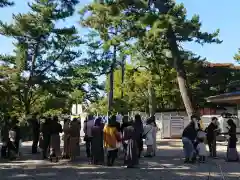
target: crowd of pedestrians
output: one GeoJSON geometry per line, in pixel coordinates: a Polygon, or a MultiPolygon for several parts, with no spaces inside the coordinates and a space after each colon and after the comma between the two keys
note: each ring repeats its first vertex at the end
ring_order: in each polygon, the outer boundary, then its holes
{"type": "MultiPolygon", "coordinates": [[[[124,155],[123,164],[130,168],[138,166],[139,160],[142,156],[147,157],[152,157],[156,155],[156,135],[158,130],[154,116],[143,121],[138,113],[132,120],[127,116],[121,117],[113,115],[105,122],[102,117],[95,117],[92,115],[88,115],[81,128],[81,120],[78,118],[69,119],[65,117],[63,127],[57,116],[51,117],[42,117],[43,122],[40,123],[35,114],[29,121],[32,128],[32,141],[33,139],[32,150],[33,154],[38,153],[38,145],[41,149],[42,159],[48,159],[51,161],[59,161],[59,159],[67,159],[74,161],[80,154],[80,143],[81,139],[80,134],[81,129],[83,129],[86,149],[86,156],[90,164],[113,166],[121,151],[124,155]],[[143,142],[145,142],[146,147],[146,151],[143,155],[143,142]],[[64,147],[61,153],[61,140],[63,140],[64,147]],[[61,132],[64,135],[60,136],[61,132]]],[[[195,163],[198,156],[199,162],[205,162],[207,154],[206,143],[209,148],[209,156],[213,158],[217,158],[216,147],[216,137],[221,131],[217,118],[213,117],[210,124],[204,129],[202,128],[200,117],[193,115],[190,122],[183,131],[182,136],[182,140],[185,159],[185,163],[195,163]]],[[[19,149],[21,142],[21,133],[17,118],[13,117],[7,124],[4,124],[1,134],[3,144],[1,150],[1,157],[12,160],[18,158],[20,153],[19,149]]],[[[227,120],[229,137],[228,141],[227,156],[227,161],[238,161],[239,159],[236,147],[237,143],[236,130],[236,125],[232,119],[227,120]]]]}
{"type": "Polygon", "coordinates": [[[217,158],[216,147],[216,138],[220,133],[229,136],[228,141],[227,153],[226,158],[227,161],[232,162],[239,161],[239,158],[236,146],[237,144],[236,129],[236,125],[232,119],[228,119],[227,122],[228,133],[221,133],[221,129],[219,127],[218,118],[214,117],[211,120],[211,122],[204,130],[200,123],[201,120],[199,116],[193,115],[190,122],[185,128],[182,134],[182,140],[185,158],[185,163],[195,163],[197,159],[198,156],[200,162],[204,163],[207,155],[206,145],[204,144],[208,144],[209,150],[209,157],[216,158],[217,158]]]}
{"type": "MultiPolygon", "coordinates": [[[[69,159],[73,162],[80,154],[80,140],[81,142],[80,132],[82,127],[85,134],[83,140],[85,141],[86,151],[86,157],[91,164],[113,166],[121,151],[124,155],[123,164],[129,168],[137,166],[142,155],[143,147],[143,142],[144,138],[147,148],[146,152],[143,156],[147,157],[153,157],[156,153],[156,138],[157,128],[154,116],[149,118],[143,123],[141,116],[137,114],[133,120],[127,116],[119,119],[119,116],[111,115],[106,123],[101,117],[95,117],[91,115],[88,115],[81,128],[81,120],[78,118],[69,119],[65,117],[63,125],[62,127],[57,116],[51,117],[42,117],[42,122],[40,123],[35,113],[29,121],[32,128],[32,141],[33,139],[32,150],[32,154],[41,153],[42,155],[42,159],[48,159],[52,161],[59,161],[59,159],[69,159]],[[64,145],[62,152],[60,147],[61,141],[61,137],[64,145]],[[38,145],[42,151],[38,153],[38,145]],[[63,136],[59,136],[62,132],[63,136]]],[[[10,125],[6,126],[6,131],[2,132],[3,136],[3,143],[1,156],[4,158],[15,159],[19,156],[19,147],[21,136],[20,130],[17,119],[13,118],[10,125]]]]}
{"type": "Polygon", "coordinates": [[[150,157],[154,156],[155,152],[154,148],[156,143],[156,135],[154,135],[155,129],[157,129],[154,117],[148,118],[146,125],[143,125],[140,115],[136,115],[133,121],[126,116],[123,117],[120,123],[115,115],[111,116],[105,125],[101,117],[94,119],[94,117],[90,115],[85,122],[83,128],[85,135],[84,140],[86,143],[86,152],[89,162],[93,164],[105,164],[108,166],[114,166],[115,161],[118,157],[120,151],[122,150],[124,154],[124,159],[123,164],[129,168],[137,166],[139,162],[139,158],[142,156],[143,146],[143,140],[144,138],[147,146],[147,152],[145,156],[150,157]],[[105,158],[106,156],[106,162],[104,162],[105,158]]]}

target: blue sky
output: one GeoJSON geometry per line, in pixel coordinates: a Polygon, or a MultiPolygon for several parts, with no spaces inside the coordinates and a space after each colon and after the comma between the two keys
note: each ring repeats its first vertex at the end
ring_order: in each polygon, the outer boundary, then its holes
{"type": "MultiPolygon", "coordinates": [[[[240,13],[239,9],[240,5],[240,0],[221,1],[217,0],[177,0],[177,2],[183,2],[188,11],[188,15],[199,14],[203,25],[202,28],[205,31],[212,32],[219,27],[220,31],[220,39],[223,40],[223,43],[219,45],[214,44],[206,45],[202,46],[194,44],[186,44],[185,47],[195,52],[195,53],[204,57],[209,61],[213,62],[226,63],[236,63],[233,58],[234,55],[240,47],[240,25],[239,21],[240,13]]],[[[27,4],[28,0],[15,0],[17,4],[13,7],[5,8],[0,10],[0,19],[6,22],[12,22],[12,13],[24,12],[28,12],[27,4]]],[[[8,38],[0,36],[0,40],[1,44],[0,53],[11,53],[13,49],[12,40],[8,38]]],[[[78,25],[79,18],[76,13],[76,15],[70,19],[66,21],[61,23],[61,25],[78,25]]],[[[81,2],[78,8],[79,8],[88,3],[92,0],[80,0],[81,2]]],[[[80,34],[83,35],[87,33],[87,30],[79,27],[80,34]]]]}

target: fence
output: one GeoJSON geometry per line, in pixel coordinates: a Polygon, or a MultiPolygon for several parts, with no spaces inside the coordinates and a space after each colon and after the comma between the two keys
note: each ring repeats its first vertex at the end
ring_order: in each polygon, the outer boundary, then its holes
{"type": "Polygon", "coordinates": [[[156,113],[155,118],[156,116],[156,122],[160,130],[160,134],[161,138],[180,138],[184,129],[189,122],[189,120],[187,116],[183,116],[174,114],[175,115],[163,113],[156,113]]]}

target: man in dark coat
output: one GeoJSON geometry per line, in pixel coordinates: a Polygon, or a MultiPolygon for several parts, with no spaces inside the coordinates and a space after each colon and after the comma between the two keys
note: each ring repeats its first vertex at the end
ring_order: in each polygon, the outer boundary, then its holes
{"type": "Polygon", "coordinates": [[[199,128],[198,123],[197,123],[199,119],[197,116],[193,115],[191,117],[191,122],[187,125],[183,131],[182,136],[183,147],[185,156],[185,161],[183,162],[187,163],[191,162],[195,162],[195,154],[194,143],[197,136],[197,132],[199,128]]]}
{"type": "Polygon", "coordinates": [[[42,125],[40,130],[42,135],[43,140],[42,151],[42,158],[45,159],[47,158],[47,155],[49,151],[50,146],[51,132],[51,118],[45,118],[45,122],[42,125]]]}
{"type": "Polygon", "coordinates": [[[208,126],[205,131],[206,131],[207,135],[207,140],[209,148],[210,156],[212,157],[216,157],[216,136],[217,134],[220,130],[218,126],[218,120],[215,116],[214,118],[213,116],[212,121],[208,126]]]}
{"type": "Polygon", "coordinates": [[[38,119],[37,118],[37,114],[35,113],[31,119],[30,121],[32,128],[33,141],[32,146],[32,154],[36,154],[37,152],[38,145],[40,132],[40,124],[38,119]]]}
{"type": "Polygon", "coordinates": [[[10,122],[10,117],[8,116],[4,118],[4,121],[2,125],[1,132],[1,139],[3,144],[1,150],[1,157],[3,158],[7,158],[7,153],[9,138],[9,134],[8,134],[10,127],[9,120],[10,122]]]}

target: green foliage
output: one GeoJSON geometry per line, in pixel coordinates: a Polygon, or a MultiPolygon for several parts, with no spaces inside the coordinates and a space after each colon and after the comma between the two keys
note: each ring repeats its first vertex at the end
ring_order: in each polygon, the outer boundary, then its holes
{"type": "MultiPolygon", "coordinates": [[[[228,66],[210,66],[209,62],[199,61],[185,61],[185,66],[189,83],[192,85],[190,86],[194,100],[198,103],[197,106],[202,108],[206,107],[210,107],[217,106],[206,102],[205,97],[223,93],[227,92],[228,84],[235,81],[240,78],[240,74],[238,70],[234,70],[228,66]]],[[[147,87],[150,79],[151,79],[151,75],[148,70],[144,69],[140,69],[136,70],[135,66],[127,65],[125,73],[125,81],[123,85],[121,83],[121,72],[119,69],[114,71],[114,102],[114,112],[122,112],[126,113],[130,111],[137,111],[148,112],[148,104],[149,96],[147,87]],[[124,99],[121,98],[121,94],[122,86],[124,89],[124,99]]],[[[164,66],[159,73],[154,75],[154,79],[153,84],[155,90],[157,105],[157,110],[162,111],[174,109],[183,109],[184,105],[181,98],[176,78],[176,71],[169,66],[164,66]]],[[[101,101],[101,105],[95,105],[107,108],[107,99],[101,101]],[[103,106],[103,101],[105,103],[103,106]]],[[[96,107],[98,113],[104,112],[101,108],[97,109],[96,107]]],[[[109,89],[108,81],[106,81],[106,89],[109,89]]]]}
{"type": "Polygon", "coordinates": [[[10,6],[14,5],[14,2],[7,0],[0,0],[0,8],[8,6],[10,6]]]}
{"type": "MultiPolygon", "coordinates": [[[[21,116],[36,112],[44,114],[58,114],[70,111],[72,103],[92,102],[88,108],[90,112],[106,114],[108,109],[108,101],[105,95],[110,91],[114,92],[112,105],[114,112],[126,113],[130,111],[149,111],[149,103],[154,93],[157,110],[174,109],[181,109],[185,106],[187,110],[193,104],[201,107],[209,105],[204,98],[208,96],[224,92],[228,88],[227,84],[240,78],[239,72],[225,67],[209,67],[205,61],[192,52],[182,47],[183,42],[198,43],[202,45],[206,43],[222,43],[218,38],[219,30],[211,33],[201,31],[201,24],[199,16],[195,15],[187,19],[187,11],[183,4],[179,4],[172,0],[159,1],[143,0],[138,1],[130,0],[97,0],[80,10],[80,24],[91,30],[86,37],[81,38],[75,26],[69,27],[57,27],[58,22],[66,20],[73,15],[78,0],[34,0],[29,3],[30,11],[24,14],[14,14],[11,25],[0,21],[0,34],[13,39],[15,43],[14,54],[10,55],[1,55],[0,78],[0,112],[11,113],[21,116]],[[107,76],[107,81],[100,85],[98,77],[107,76]],[[86,51],[86,55],[79,51],[83,44],[86,51]],[[113,89],[110,82],[110,73],[113,73],[113,89]],[[99,97],[99,92],[104,90],[104,97],[99,97]],[[129,64],[122,61],[127,59],[131,59],[129,64]],[[152,95],[149,90],[150,84],[153,91],[152,95]],[[181,98],[182,94],[187,94],[187,96],[181,98]],[[187,101],[190,96],[191,102],[187,101]],[[124,69],[124,77],[122,72],[124,69]]],[[[1,0],[0,8],[12,4],[6,1],[1,0]]],[[[234,59],[239,60],[239,54],[234,59]]]]}
{"type": "Polygon", "coordinates": [[[238,62],[240,62],[240,49],[237,51],[239,52],[234,55],[234,59],[238,62]]]}
{"type": "MultiPolygon", "coordinates": [[[[75,27],[57,27],[56,23],[61,20],[65,20],[69,17],[73,15],[75,6],[79,2],[76,0],[67,1],[63,0],[40,1],[36,0],[28,4],[30,8],[29,13],[13,15],[13,23],[9,24],[2,22],[0,24],[0,30],[1,34],[15,39],[15,47],[14,54],[11,56],[5,55],[0,57],[4,64],[3,68],[8,69],[0,75],[5,78],[3,82],[9,85],[12,91],[8,92],[10,97],[14,97],[14,104],[16,110],[27,114],[36,111],[47,111],[50,109],[66,108],[66,104],[69,92],[74,91],[75,85],[71,82],[73,78],[73,72],[80,66],[74,61],[82,55],[75,47],[81,46],[82,42],[75,27]],[[46,97],[51,97],[50,99],[46,97]],[[61,99],[61,104],[59,99],[61,99]]],[[[83,84],[79,84],[78,86],[83,86],[83,84]]]]}

